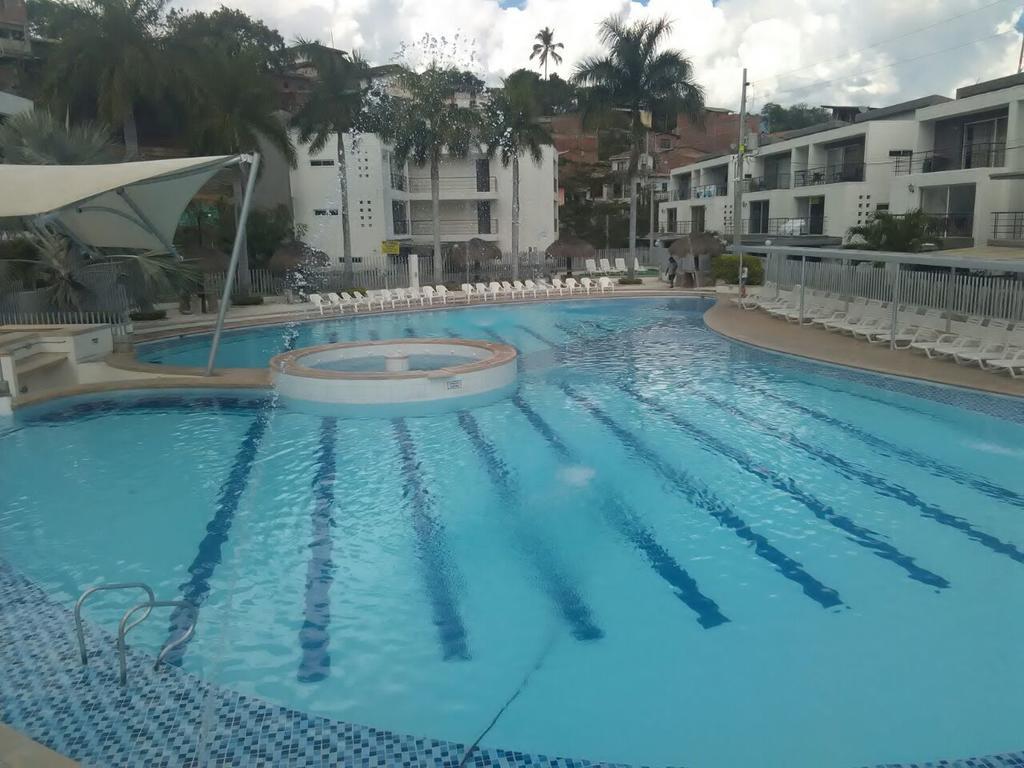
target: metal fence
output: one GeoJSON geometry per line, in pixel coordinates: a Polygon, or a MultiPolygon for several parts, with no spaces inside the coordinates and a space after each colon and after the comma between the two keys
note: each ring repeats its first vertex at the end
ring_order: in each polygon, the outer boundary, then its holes
{"type": "Polygon", "coordinates": [[[56,311],[34,312],[8,312],[0,311],[0,325],[13,326],[46,326],[69,325],[111,325],[115,337],[128,335],[132,333],[133,329],[132,323],[127,313],[95,311],[56,311]]]}

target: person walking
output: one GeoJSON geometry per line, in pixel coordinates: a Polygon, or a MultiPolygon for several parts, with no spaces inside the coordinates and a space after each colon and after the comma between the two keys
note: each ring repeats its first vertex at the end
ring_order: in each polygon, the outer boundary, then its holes
{"type": "Polygon", "coordinates": [[[674,256],[670,254],[666,274],[670,288],[674,288],[674,284],[678,268],[678,263],[674,256]]]}

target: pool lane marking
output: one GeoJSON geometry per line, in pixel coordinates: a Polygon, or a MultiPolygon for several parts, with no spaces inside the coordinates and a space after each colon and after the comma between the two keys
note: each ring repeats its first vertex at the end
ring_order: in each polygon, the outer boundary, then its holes
{"type": "Polygon", "coordinates": [[[981,477],[912,449],[902,447],[853,424],[837,418],[816,408],[805,405],[783,395],[776,394],[765,388],[749,382],[743,382],[742,386],[766,398],[849,434],[882,453],[923,469],[936,477],[950,479],[959,484],[969,486],[975,490],[998,501],[1024,508],[1024,496],[981,477]]]}
{"type": "Polygon", "coordinates": [[[467,641],[467,633],[462,621],[451,582],[449,560],[444,542],[444,524],[434,515],[432,498],[423,481],[413,439],[404,418],[397,418],[392,421],[394,436],[399,449],[405,486],[404,495],[411,516],[423,578],[432,610],[433,622],[438,632],[444,660],[467,660],[471,658],[467,641]]]}
{"type": "MultiPolygon", "coordinates": [[[[645,556],[656,573],[671,586],[674,595],[696,614],[698,623],[705,628],[712,628],[731,621],[721,611],[715,600],[702,593],[695,579],[658,542],[653,533],[640,520],[630,507],[612,489],[602,488],[600,501],[604,515],[614,528],[645,556]]],[[[572,452],[549,423],[519,395],[515,395],[511,400],[535,430],[543,437],[563,461],[578,463],[572,452]]]]}
{"type": "Polygon", "coordinates": [[[857,480],[880,495],[897,500],[917,510],[922,516],[959,531],[991,550],[1024,564],[1024,553],[1015,546],[976,528],[968,521],[920,498],[912,491],[859,466],[825,449],[816,447],[804,441],[795,434],[779,429],[778,425],[766,419],[753,415],[718,397],[702,390],[690,389],[687,394],[695,394],[712,404],[770,435],[812,456],[834,468],[845,477],[857,480]]]}
{"type": "Polygon", "coordinates": [[[330,594],[335,568],[332,559],[332,553],[335,500],[337,424],[336,418],[324,418],[321,423],[319,448],[316,458],[316,470],[312,481],[313,499],[311,514],[311,533],[304,599],[304,621],[299,633],[299,642],[302,652],[297,677],[300,682],[318,682],[329,676],[331,662],[329,650],[330,594]]]}
{"type": "MultiPolygon", "coordinates": [[[[210,582],[221,559],[240,500],[248,484],[259,448],[268,426],[270,415],[269,403],[264,402],[259,408],[242,441],[226,479],[222,484],[214,515],[206,527],[206,534],[199,544],[197,553],[188,571],[192,577],[179,587],[183,599],[195,606],[196,618],[211,589],[210,582]]],[[[168,641],[178,638],[186,629],[189,617],[189,612],[176,609],[171,613],[168,641]]],[[[190,639],[172,650],[165,659],[168,663],[180,666],[190,639]]],[[[197,632],[202,629],[197,624],[197,632]]]]}
{"type": "Polygon", "coordinates": [[[831,508],[828,504],[802,488],[790,477],[786,477],[767,467],[757,464],[751,456],[709,433],[673,412],[668,408],[628,385],[620,385],[618,389],[649,408],[714,454],[728,457],[741,468],[785,494],[808,509],[815,517],[841,530],[850,541],[873,551],[875,555],[904,569],[911,579],[942,589],[950,587],[946,579],[916,564],[915,560],[892,545],[882,540],[879,533],[862,526],[831,508]]]}
{"type": "Polygon", "coordinates": [[[565,394],[581,406],[599,422],[611,431],[628,450],[661,475],[694,506],[702,510],[738,537],[751,545],[758,556],[772,564],[781,575],[800,586],[805,595],[826,609],[844,604],[836,590],[823,584],[804,570],[802,564],[781,552],[762,535],[752,530],[746,521],[698,480],[673,466],[659,456],[657,452],[645,446],[637,436],[620,424],[594,403],[567,384],[563,383],[559,386],[565,394]]]}
{"type": "MultiPolygon", "coordinates": [[[[545,589],[549,596],[555,603],[564,620],[572,627],[572,634],[577,640],[586,641],[600,639],[604,633],[596,624],[586,603],[558,562],[556,556],[543,542],[524,527],[517,525],[514,530],[523,551],[538,571],[545,589]]],[[[467,411],[460,411],[458,415],[459,425],[467,436],[484,466],[501,500],[511,508],[516,508],[520,504],[518,490],[507,465],[499,456],[496,447],[485,438],[475,418],[467,411]]]]}

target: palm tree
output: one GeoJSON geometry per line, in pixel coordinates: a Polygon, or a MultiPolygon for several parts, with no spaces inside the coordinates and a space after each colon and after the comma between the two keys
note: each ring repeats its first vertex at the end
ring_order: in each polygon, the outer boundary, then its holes
{"type": "Polygon", "coordinates": [[[114,161],[114,146],[110,139],[110,129],[103,125],[94,123],[83,123],[67,127],[56,119],[47,111],[41,109],[13,116],[0,126],[0,157],[4,162],[13,164],[55,165],[97,164],[108,163],[114,161]]]}
{"type": "Polygon", "coordinates": [[[86,0],[82,5],[72,6],[75,10],[48,66],[44,89],[61,112],[80,102],[83,93],[95,99],[94,107],[100,119],[122,127],[127,160],[138,153],[138,137],[136,123],[136,107],[145,96],[151,97],[160,87],[164,67],[156,35],[166,0],[86,0]]]}
{"type": "Polygon", "coordinates": [[[340,208],[344,261],[344,281],[349,286],[355,285],[352,257],[351,230],[347,184],[347,166],[344,136],[356,126],[365,103],[368,64],[359,57],[325,47],[317,42],[300,41],[297,53],[299,57],[312,66],[316,73],[316,78],[306,100],[292,118],[292,126],[297,129],[300,142],[309,143],[310,153],[320,153],[329,142],[337,140],[337,169],[340,192],[340,208]]]}
{"type": "Polygon", "coordinates": [[[863,238],[863,247],[868,250],[878,250],[902,252],[918,252],[931,233],[931,218],[921,210],[915,210],[904,214],[893,214],[886,211],[874,211],[865,224],[849,228],[847,236],[863,238]]]}
{"type": "Polygon", "coordinates": [[[666,18],[655,20],[643,20],[628,24],[620,17],[612,16],[601,22],[599,36],[602,43],[609,49],[606,55],[587,58],[578,64],[572,79],[574,84],[588,89],[583,97],[585,121],[614,110],[623,112],[628,117],[630,140],[630,156],[627,174],[630,186],[629,278],[633,279],[636,254],[637,220],[637,174],[641,151],[646,133],[655,118],[676,114],[684,114],[698,121],[702,120],[704,107],[703,89],[694,81],[692,64],[682,51],[661,49],[672,28],[672,23],[666,18]]]}
{"type": "Polygon", "coordinates": [[[530,58],[531,62],[536,56],[544,69],[545,80],[548,80],[548,63],[549,57],[557,65],[562,62],[562,57],[557,51],[564,48],[563,43],[554,43],[554,31],[548,27],[544,27],[535,37],[538,42],[533,45],[532,52],[530,58]]]}
{"type": "Polygon", "coordinates": [[[543,158],[543,145],[552,143],[552,137],[548,130],[537,122],[541,110],[529,79],[510,77],[504,81],[502,92],[494,95],[485,112],[483,137],[486,143],[489,158],[499,155],[503,167],[512,166],[512,222],[511,243],[513,271],[513,279],[518,278],[519,256],[520,172],[519,161],[521,156],[527,153],[538,166],[543,158]]]}
{"type": "Polygon", "coordinates": [[[373,120],[375,130],[383,140],[393,143],[393,158],[400,165],[411,159],[417,166],[430,166],[431,189],[434,281],[443,283],[443,261],[441,252],[439,170],[443,154],[455,158],[465,158],[474,145],[480,122],[479,112],[471,108],[460,106],[455,96],[466,88],[466,77],[454,68],[444,68],[432,63],[424,72],[406,71],[398,76],[399,96],[384,99],[373,120]]]}
{"type": "MultiPolygon", "coordinates": [[[[195,154],[235,154],[257,151],[263,142],[278,150],[291,165],[295,165],[296,153],[284,122],[277,112],[278,96],[271,78],[259,70],[256,55],[245,52],[231,54],[223,50],[189,51],[189,61],[180,61],[179,72],[186,72],[183,82],[186,87],[192,82],[192,88],[181,95],[186,113],[184,137],[189,150],[195,154]]],[[[252,292],[248,249],[242,232],[243,241],[237,268],[239,296],[247,296],[252,292]]],[[[232,179],[237,224],[246,179],[241,171],[232,179]]],[[[177,52],[184,54],[187,48],[177,52]]]]}

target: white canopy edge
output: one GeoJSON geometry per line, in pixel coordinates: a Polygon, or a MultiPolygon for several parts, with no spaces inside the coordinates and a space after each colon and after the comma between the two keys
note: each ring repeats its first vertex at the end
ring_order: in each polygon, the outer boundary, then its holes
{"type": "Polygon", "coordinates": [[[245,157],[236,155],[91,165],[59,166],[49,165],[0,165],[0,218],[27,218],[52,224],[83,245],[92,247],[168,251],[184,209],[203,185],[220,170],[241,161],[245,157]]]}

